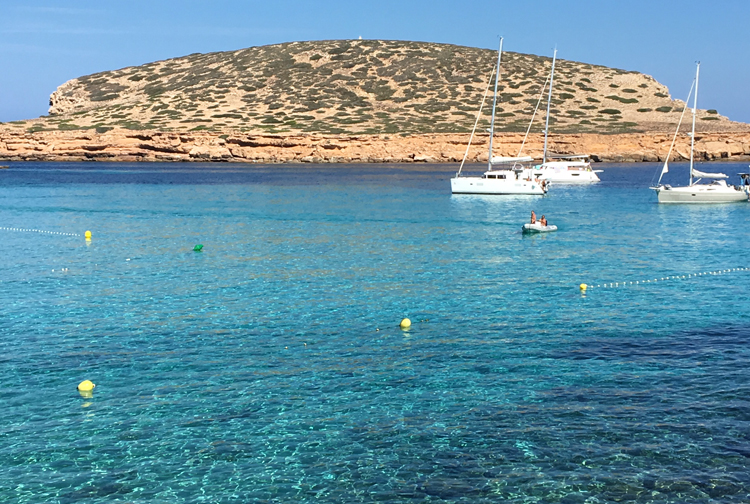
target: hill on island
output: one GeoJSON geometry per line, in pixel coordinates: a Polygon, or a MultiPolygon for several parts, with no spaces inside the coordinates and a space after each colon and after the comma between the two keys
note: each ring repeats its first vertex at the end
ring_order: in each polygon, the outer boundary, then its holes
{"type": "MultiPolygon", "coordinates": [[[[192,55],[85,76],[64,83],[51,95],[49,116],[23,123],[30,131],[92,129],[102,132],[114,128],[167,131],[236,131],[256,133],[346,133],[358,134],[467,132],[472,128],[497,56],[493,50],[432,43],[370,40],[337,40],[287,43],[225,52],[192,55]]],[[[672,99],[667,88],[646,74],[571,61],[557,60],[550,129],[560,133],[611,133],[649,131],[673,131],[685,102],[672,99]]],[[[496,130],[501,131],[526,131],[551,67],[551,58],[505,51],[501,65],[496,130]]],[[[731,130],[748,126],[730,121],[713,110],[701,110],[698,114],[701,130],[731,130]]],[[[491,96],[487,99],[480,127],[489,126],[491,96]]],[[[542,131],[544,109],[543,100],[533,131],[542,131]]]]}

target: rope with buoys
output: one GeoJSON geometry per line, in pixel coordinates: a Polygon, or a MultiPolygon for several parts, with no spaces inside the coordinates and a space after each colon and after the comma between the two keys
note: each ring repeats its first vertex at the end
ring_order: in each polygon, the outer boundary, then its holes
{"type": "Polygon", "coordinates": [[[79,237],[82,235],[78,233],[70,233],[51,231],[35,229],[23,228],[0,227],[0,230],[18,232],[29,232],[45,234],[65,236],[70,236],[79,237]]]}
{"type": "Polygon", "coordinates": [[[594,285],[583,283],[578,286],[582,293],[593,288],[619,288],[634,285],[639,285],[676,280],[690,279],[703,276],[720,275],[730,273],[746,271],[750,271],[750,268],[746,267],[740,267],[713,271],[694,273],[690,273],[686,275],[674,275],[652,279],[617,282],[611,282],[594,285]]]}

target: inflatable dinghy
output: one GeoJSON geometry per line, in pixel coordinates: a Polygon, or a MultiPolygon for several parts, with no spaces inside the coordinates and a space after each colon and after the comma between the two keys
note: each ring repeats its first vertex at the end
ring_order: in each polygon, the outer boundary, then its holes
{"type": "Polygon", "coordinates": [[[533,224],[527,223],[523,225],[523,233],[540,233],[556,231],[558,226],[552,225],[543,226],[539,221],[533,224]]]}

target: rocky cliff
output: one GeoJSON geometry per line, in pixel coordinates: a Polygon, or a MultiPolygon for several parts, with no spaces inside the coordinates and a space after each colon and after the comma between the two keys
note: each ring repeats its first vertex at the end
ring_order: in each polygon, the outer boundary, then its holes
{"type": "MultiPolygon", "coordinates": [[[[230,133],[220,134],[204,131],[179,133],[114,130],[103,133],[80,131],[30,132],[0,128],[0,159],[66,161],[98,160],[123,161],[210,161],[274,163],[287,162],[329,163],[342,162],[419,162],[452,163],[460,162],[466,152],[467,134],[371,135],[315,134],[289,135],[230,133]]],[[[667,155],[672,138],[671,134],[647,133],[630,133],[614,135],[584,133],[579,134],[556,135],[550,142],[551,151],[562,154],[589,153],[598,161],[661,161],[667,155]]],[[[750,158],[750,133],[704,133],[696,136],[696,157],[705,160],[750,158]]],[[[524,135],[520,133],[502,133],[494,141],[495,155],[514,156],[518,154],[524,135]]],[[[475,137],[467,158],[469,162],[486,162],[489,136],[485,133],[475,137]]],[[[527,140],[524,154],[541,157],[544,136],[535,133],[527,140]]],[[[685,159],[689,152],[689,138],[683,134],[678,140],[672,159],[685,159]]]]}

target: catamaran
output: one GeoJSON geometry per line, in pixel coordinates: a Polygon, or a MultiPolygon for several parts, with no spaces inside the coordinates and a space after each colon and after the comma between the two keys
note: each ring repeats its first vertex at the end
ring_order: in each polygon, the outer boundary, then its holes
{"type": "MultiPolygon", "coordinates": [[[[493,156],[493,145],[498,83],[502,52],[503,39],[501,38],[495,70],[495,79],[491,121],[489,133],[489,144],[488,167],[482,176],[462,176],[461,172],[467,157],[476,128],[479,121],[484,103],[483,99],[465,154],[456,176],[451,179],[451,189],[453,194],[521,195],[544,195],[547,191],[547,184],[534,178],[527,164],[534,160],[530,157],[505,157],[493,156]]],[[[492,76],[491,74],[487,88],[488,92],[492,76]]]]}
{"type": "Polygon", "coordinates": [[[697,170],[694,166],[694,150],[698,87],[700,63],[698,61],[695,77],[681,116],[670,148],[656,185],[650,188],[656,191],[659,203],[724,203],[748,201],[750,197],[750,185],[739,186],[728,185],[725,180],[729,177],[722,173],[708,173],[697,170]],[[662,185],[661,181],[664,175],[669,171],[668,164],[685,111],[694,87],[695,91],[692,112],[692,121],[690,157],[689,184],[685,186],[678,186],[662,185]],[[698,183],[703,179],[715,179],[709,184],[698,183]]]}
{"type": "Polygon", "coordinates": [[[603,170],[592,170],[588,155],[548,155],[548,140],[550,109],[557,49],[553,53],[552,65],[549,82],[549,88],[544,135],[544,146],[542,164],[534,166],[532,170],[534,177],[554,183],[575,184],[587,184],[601,181],[596,173],[603,170]]]}

